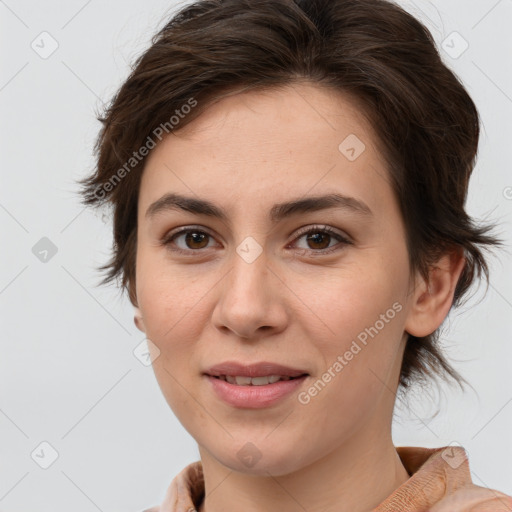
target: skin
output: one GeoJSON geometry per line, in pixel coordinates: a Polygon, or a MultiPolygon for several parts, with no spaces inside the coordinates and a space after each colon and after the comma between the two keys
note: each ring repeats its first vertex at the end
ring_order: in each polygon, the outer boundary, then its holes
{"type": "Polygon", "coordinates": [[[442,322],[451,307],[455,285],[464,263],[460,253],[443,255],[427,282],[410,271],[403,222],[372,127],[348,96],[304,81],[278,90],[242,92],[219,100],[192,122],[166,138],[151,151],[143,173],[139,196],[136,277],[136,325],[155,346],[153,367],[164,396],[177,418],[198,443],[205,479],[206,497],[200,512],[255,511],[363,512],[373,509],[409,477],[396,452],[391,437],[392,415],[407,332],[421,337],[434,331],[442,322]],[[261,409],[235,408],[218,399],[202,373],[211,365],[232,359],[244,362],[271,361],[306,370],[310,374],[299,391],[308,390],[367,327],[372,326],[397,302],[402,308],[306,406],[298,401],[296,392],[277,404],[261,409]],[[299,214],[273,225],[267,215],[274,203],[335,192],[363,201],[373,214],[365,216],[350,211],[333,209],[299,214]],[[149,205],[168,192],[206,199],[225,209],[230,223],[206,216],[172,209],[149,219],[144,215],[149,205]],[[167,248],[161,241],[175,228],[192,226],[209,234],[206,240],[187,240],[183,233],[167,248]],[[349,134],[355,134],[367,147],[354,161],[349,161],[337,148],[349,134]],[[235,250],[249,235],[263,248],[261,254],[249,264],[235,250]],[[298,228],[314,227],[321,236],[326,225],[352,242],[346,245],[333,236],[310,240],[298,228]],[[262,457],[250,468],[236,454],[250,441],[262,457]],[[188,251],[186,256],[172,251],[171,246],[188,251]],[[337,246],[337,251],[322,255],[323,250],[337,246]]]}

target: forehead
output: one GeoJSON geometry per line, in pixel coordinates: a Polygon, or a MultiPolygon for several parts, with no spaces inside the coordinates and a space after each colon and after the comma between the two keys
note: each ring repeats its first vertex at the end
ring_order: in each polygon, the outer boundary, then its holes
{"type": "Polygon", "coordinates": [[[367,202],[375,202],[388,182],[383,160],[377,148],[377,141],[373,129],[356,100],[326,87],[305,83],[262,91],[246,91],[225,97],[212,104],[198,117],[180,129],[165,137],[149,155],[145,166],[141,185],[140,202],[146,206],[164,192],[174,190],[209,196],[219,203],[229,197],[249,200],[249,193],[284,200],[287,195],[298,196],[312,192],[319,193],[336,190],[347,195],[357,196],[364,192],[367,202]]]}
{"type": "Polygon", "coordinates": [[[199,117],[174,131],[172,135],[200,145],[211,144],[215,138],[224,140],[228,139],[242,143],[241,148],[248,149],[251,145],[251,139],[244,136],[250,132],[260,142],[277,145],[287,143],[298,146],[303,138],[315,136],[323,138],[329,143],[329,135],[339,138],[348,131],[375,138],[371,124],[365,117],[362,102],[356,97],[327,86],[308,82],[301,82],[294,84],[260,90],[250,90],[241,92],[227,90],[227,94],[208,104],[199,117]],[[246,128],[242,133],[240,127],[246,128]]]}

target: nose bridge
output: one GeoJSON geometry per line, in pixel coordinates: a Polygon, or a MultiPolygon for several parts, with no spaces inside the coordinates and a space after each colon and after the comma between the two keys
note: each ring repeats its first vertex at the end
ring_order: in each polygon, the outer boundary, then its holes
{"type": "Polygon", "coordinates": [[[255,239],[248,237],[236,248],[236,254],[233,255],[229,283],[225,291],[233,293],[234,298],[249,300],[262,300],[268,290],[269,286],[267,282],[269,272],[267,266],[268,263],[266,254],[263,248],[255,239]]]}
{"type": "Polygon", "coordinates": [[[270,328],[281,327],[285,319],[282,308],[278,305],[279,297],[274,293],[275,289],[270,281],[275,278],[267,267],[268,261],[265,251],[254,239],[250,240],[245,239],[236,249],[231,260],[231,268],[223,283],[213,316],[213,320],[218,328],[227,328],[242,337],[250,338],[256,335],[256,331],[261,327],[270,328]]]}

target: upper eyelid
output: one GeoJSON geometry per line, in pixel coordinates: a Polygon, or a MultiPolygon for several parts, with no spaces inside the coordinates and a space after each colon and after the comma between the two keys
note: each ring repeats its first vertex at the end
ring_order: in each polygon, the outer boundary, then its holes
{"type": "Polygon", "coordinates": [[[321,225],[323,224],[313,224],[311,225],[307,225],[302,227],[295,230],[296,236],[301,236],[311,231],[315,231],[316,230],[320,232],[325,230],[331,234],[335,234],[342,237],[347,238],[351,237],[343,230],[338,229],[331,226],[327,224],[321,225]]]}
{"type": "MultiPolygon", "coordinates": [[[[317,229],[319,231],[327,230],[340,235],[341,236],[346,235],[344,236],[349,237],[348,233],[344,230],[339,229],[334,227],[327,224],[308,224],[295,229],[287,236],[291,236],[291,234],[296,233],[297,235],[306,233],[311,230],[317,229]]],[[[189,225],[176,228],[165,233],[162,238],[166,238],[189,231],[193,231],[194,230],[198,231],[203,232],[211,236],[215,236],[210,229],[200,225],[189,225]]]]}

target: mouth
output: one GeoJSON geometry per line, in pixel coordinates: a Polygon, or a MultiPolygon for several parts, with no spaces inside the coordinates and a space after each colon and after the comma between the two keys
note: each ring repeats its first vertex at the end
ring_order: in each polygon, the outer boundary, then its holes
{"type": "Polygon", "coordinates": [[[298,392],[310,374],[303,374],[296,376],[284,376],[273,374],[266,376],[252,377],[233,375],[218,375],[214,376],[205,374],[205,376],[214,394],[225,403],[232,407],[243,409],[259,409],[279,405],[283,400],[292,396],[298,392]]]}
{"type": "Polygon", "coordinates": [[[276,405],[299,389],[310,375],[308,371],[299,367],[292,367],[266,361],[254,363],[243,363],[235,361],[226,361],[209,368],[204,374],[215,395],[230,406],[238,408],[253,409],[268,407],[276,405]]]}
{"type": "Polygon", "coordinates": [[[243,376],[221,375],[210,375],[210,377],[225,381],[231,384],[239,386],[262,386],[277,383],[275,382],[284,381],[294,380],[309,375],[305,373],[294,377],[290,376],[276,375],[272,375],[256,377],[243,376]]]}
{"type": "Polygon", "coordinates": [[[265,361],[254,363],[245,363],[234,361],[225,361],[211,367],[204,372],[207,376],[221,378],[233,384],[244,385],[260,385],[301,377],[309,374],[305,369],[301,368],[282,365],[282,364],[265,361]]]}

